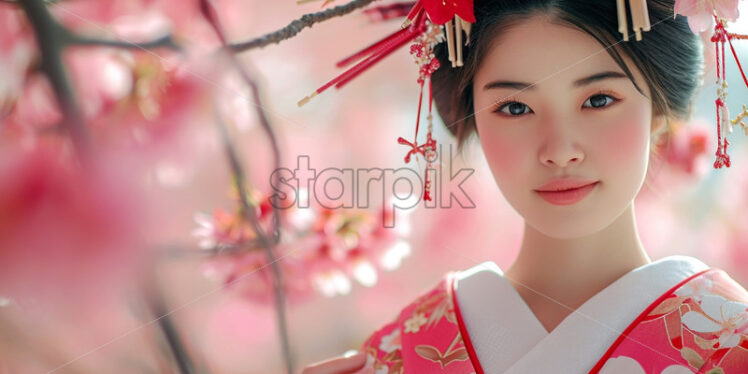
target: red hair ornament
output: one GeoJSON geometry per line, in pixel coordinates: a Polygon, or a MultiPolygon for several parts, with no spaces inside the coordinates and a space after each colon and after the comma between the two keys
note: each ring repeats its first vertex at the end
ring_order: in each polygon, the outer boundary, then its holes
{"type": "MultiPolygon", "coordinates": [[[[355,61],[359,62],[321,87],[311,94],[298,102],[299,107],[303,105],[315,96],[333,85],[338,89],[377,62],[411,41],[410,52],[419,68],[418,81],[420,88],[415,134],[412,142],[401,137],[397,139],[398,143],[408,147],[408,151],[404,158],[405,163],[409,163],[413,155],[421,154],[427,161],[425,176],[423,199],[431,202],[431,182],[429,178],[428,171],[436,157],[436,143],[432,135],[433,128],[431,74],[441,66],[433,53],[433,47],[444,40],[448,42],[449,59],[454,67],[463,65],[462,57],[463,31],[465,35],[464,45],[468,44],[471,24],[475,21],[472,0],[453,0],[448,3],[444,0],[418,0],[410,8],[401,29],[373,44],[336,63],[336,67],[344,67],[355,61]],[[417,143],[423,97],[423,89],[427,80],[429,82],[428,109],[428,123],[426,139],[422,144],[417,143]]],[[[396,6],[390,5],[366,12],[380,19],[387,19],[402,15],[402,4],[396,6]]]]}

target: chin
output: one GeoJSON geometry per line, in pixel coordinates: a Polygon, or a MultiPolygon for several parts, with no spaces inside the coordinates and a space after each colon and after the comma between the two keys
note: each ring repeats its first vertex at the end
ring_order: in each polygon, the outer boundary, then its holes
{"type": "Polygon", "coordinates": [[[597,233],[603,229],[608,225],[601,225],[599,220],[589,219],[583,220],[565,220],[553,222],[545,222],[539,223],[526,220],[526,223],[546,236],[556,239],[573,239],[588,236],[597,233]]]}
{"type": "Polygon", "coordinates": [[[617,217],[605,213],[611,211],[610,207],[601,206],[601,204],[584,204],[584,206],[564,206],[558,207],[552,206],[539,199],[534,205],[532,209],[527,209],[519,213],[524,217],[527,224],[546,236],[557,239],[573,239],[588,236],[596,233],[607,227],[615,221],[617,217]]]}

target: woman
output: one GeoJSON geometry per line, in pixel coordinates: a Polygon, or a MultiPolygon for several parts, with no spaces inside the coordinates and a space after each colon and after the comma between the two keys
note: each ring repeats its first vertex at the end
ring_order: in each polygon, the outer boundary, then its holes
{"type": "MultiPolygon", "coordinates": [[[[438,112],[462,146],[475,130],[501,194],[524,219],[524,234],[518,258],[504,271],[491,261],[447,276],[401,311],[398,317],[370,336],[355,357],[334,359],[305,368],[304,373],[598,373],[748,373],[748,293],[721,270],[711,268],[692,256],[671,256],[652,263],[639,238],[634,217],[633,200],[644,183],[654,144],[672,121],[688,119],[694,94],[701,81],[700,43],[683,17],[673,18],[673,0],[648,1],[651,28],[640,41],[619,42],[616,2],[609,0],[527,0],[477,1],[469,48],[464,46],[465,65],[459,69],[438,69],[432,77],[438,112]]],[[[443,67],[448,63],[446,48],[439,44],[435,52],[443,67]]]]}

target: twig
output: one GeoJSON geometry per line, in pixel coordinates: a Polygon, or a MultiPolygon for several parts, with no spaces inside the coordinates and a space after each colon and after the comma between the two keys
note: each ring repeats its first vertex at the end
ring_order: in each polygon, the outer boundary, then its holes
{"type": "MultiPolygon", "coordinates": [[[[178,245],[168,246],[155,250],[162,256],[168,258],[199,257],[203,256],[207,257],[211,257],[226,254],[235,254],[246,253],[251,250],[257,250],[262,247],[262,243],[258,240],[254,240],[235,245],[221,244],[216,245],[211,248],[194,250],[196,249],[187,249],[178,245]]],[[[273,245],[278,244],[278,241],[273,240],[273,245]]]]}
{"type": "Polygon", "coordinates": [[[71,33],[68,30],[68,44],[87,46],[101,46],[122,48],[129,49],[153,49],[161,47],[169,48],[175,50],[181,50],[181,47],[176,43],[171,34],[168,34],[151,41],[136,43],[124,41],[100,39],[71,33]]]}
{"type": "MultiPolygon", "coordinates": [[[[254,207],[248,199],[241,165],[225,125],[217,113],[216,123],[221,132],[225,150],[229,159],[232,173],[236,187],[239,192],[241,204],[242,218],[248,220],[256,233],[259,241],[266,254],[273,278],[273,285],[278,327],[284,359],[288,373],[292,374],[294,365],[290,345],[285,309],[285,296],[282,287],[281,273],[276,260],[273,250],[279,238],[279,230],[275,229],[272,242],[267,236],[257,220],[254,207]]],[[[276,200],[274,195],[273,204],[273,227],[278,228],[279,224],[276,200]]]]}
{"type": "MultiPolygon", "coordinates": [[[[219,127],[230,164],[235,185],[240,197],[243,218],[249,220],[258,238],[266,252],[267,259],[271,269],[279,333],[286,367],[288,374],[293,374],[293,364],[285,311],[285,297],[282,285],[281,273],[275,257],[273,253],[274,243],[270,241],[257,219],[254,207],[248,198],[244,182],[245,181],[242,167],[228,132],[217,111],[216,112],[216,123],[219,127]]],[[[272,127],[263,108],[257,84],[239,61],[234,51],[227,47],[227,40],[216,13],[209,0],[200,0],[201,10],[226,49],[229,60],[238,72],[245,83],[250,86],[257,116],[264,131],[272,147],[274,170],[279,170],[281,162],[278,142],[272,127]]],[[[273,194],[271,204],[273,208],[272,233],[274,241],[280,240],[280,223],[277,200],[277,196],[273,194]]],[[[278,185],[278,173],[271,173],[271,185],[278,185]]]]}
{"type": "MultiPolygon", "coordinates": [[[[181,373],[188,374],[196,373],[194,367],[182,343],[178,333],[169,314],[164,306],[163,297],[154,295],[149,301],[152,312],[157,318],[158,325],[164,335],[167,344],[178,366],[181,373]]],[[[155,284],[151,287],[157,287],[155,284]]]]}
{"type": "Polygon", "coordinates": [[[247,41],[229,44],[228,47],[235,52],[243,52],[255,48],[259,48],[288,39],[296,35],[304,28],[310,27],[316,23],[347,14],[355,10],[366,6],[376,0],[353,0],[348,3],[323,11],[303,15],[302,17],[291,22],[287,26],[275,31],[247,41]]]}
{"type": "Polygon", "coordinates": [[[166,344],[179,369],[179,372],[183,374],[194,374],[196,370],[180,338],[177,330],[174,325],[171,314],[165,306],[164,296],[157,278],[156,262],[149,261],[145,263],[146,271],[143,276],[139,281],[139,286],[148,310],[152,315],[156,317],[154,320],[162,333],[166,344]]]}
{"type": "Polygon", "coordinates": [[[91,148],[90,136],[84,122],[84,118],[79,108],[73,91],[64,69],[61,59],[62,50],[65,46],[65,32],[61,32],[62,28],[52,17],[42,0],[25,0],[18,3],[24,10],[35,33],[41,54],[41,69],[49,79],[63,115],[62,125],[68,132],[74,145],[78,155],[83,163],[87,162],[90,156],[91,148]]]}
{"type": "MultiPolygon", "coordinates": [[[[24,0],[0,0],[0,3],[5,3],[12,4],[16,5],[22,2],[24,0]]],[[[51,4],[59,2],[61,0],[44,0],[44,3],[47,4],[51,4]]]]}

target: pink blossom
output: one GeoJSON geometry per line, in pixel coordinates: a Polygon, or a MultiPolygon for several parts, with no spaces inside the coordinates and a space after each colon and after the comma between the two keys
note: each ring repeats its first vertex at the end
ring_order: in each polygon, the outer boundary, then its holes
{"type": "MultiPolygon", "coordinates": [[[[213,120],[210,110],[209,90],[206,89],[207,82],[199,78],[201,74],[193,71],[190,61],[178,60],[178,66],[171,66],[160,58],[144,52],[132,53],[132,60],[127,62],[127,74],[133,78],[130,82],[117,77],[121,72],[122,64],[112,62],[113,79],[121,87],[107,90],[100,82],[83,83],[88,93],[92,94],[92,99],[101,103],[101,111],[88,120],[100,143],[112,145],[120,144],[139,148],[146,147],[157,151],[159,147],[168,147],[169,141],[185,134],[183,130],[196,123],[205,123],[213,120]],[[127,91],[127,95],[121,96],[127,91]]],[[[111,57],[104,56],[105,61],[111,57]]]]}
{"type": "MultiPolygon", "coordinates": [[[[402,260],[410,254],[410,247],[404,238],[408,235],[408,222],[405,214],[399,214],[394,228],[384,227],[385,223],[391,221],[396,212],[387,203],[376,216],[366,211],[346,209],[330,209],[315,205],[305,209],[294,207],[280,210],[282,222],[286,228],[274,254],[279,260],[276,265],[281,268],[284,290],[290,302],[294,304],[310,298],[314,291],[328,297],[347,294],[351,291],[353,280],[369,288],[377,283],[379,270],[390,271],[398,268],[402,260]]],[[[245,253],[219,256],[208,263],[206,270],[209,274],[233,288],[246,299],[264,303],[272,301],[272,275],[267,257],[262,248],[248,248],[245,253]]],[[[238,218],[237,214],[218,209],[211,217],[203,214],[195,215],[199,226],[193,233],[200,241],[200,247],[210,248],[216,245],[240,245],[255,238],[254,231],[238,218]]],[[[256,215],[267,230],[271,211],[267,196],[263,196],[256,215]]]]}
{"type": "Polygon", "coordinates": [[[739,9],[738,11],[739,0],[676,0],[674,7],[674,15],[679,14],[688,17],[689,26],[694,34],[697,34],[711,28],[714,15],[729,21],[735,21],[739,16],[739,9]]]}
{"type": "Polygon", "coordinates": [[[78,300],[82,295],[94,295],[98,292],[112,292],[118,281],[122,281],[135,264],[142,245],[139,241],[137,216],[138,208],[135,196],[117,176],[106,170],[95,168],[84,171],[73,166],[58,152],[41,146],[32,151],[5,150],[0,156],[0,294],[23,298],[31,296],[56,302],[69,298],[78,300]]]}
{"type": "Polygon", "coordinates": [[[89,118],[95,117],[132,93],[134,86],[133,56],[129,51],[111,48],[74,48],[65,52],[65,65],[70,73],[70,78],[76,89],[79,104],[85,116],[89,118]]]}
{"type": "Polygon", "coordinates": [[[705,160],[708,154],[707,150],[711,149],[710,142],[711,137],[710,130],[705,123],[695,121],[692,123],[676,123],[674,131],[670,139],[664,139],[658,146],[659,150],[664,153],[664,158],[672,170],[690,176],[700,178],[704,176],[708,170],[705,160]]]}

